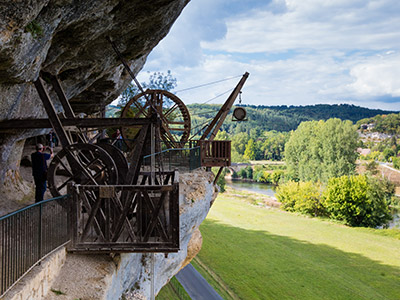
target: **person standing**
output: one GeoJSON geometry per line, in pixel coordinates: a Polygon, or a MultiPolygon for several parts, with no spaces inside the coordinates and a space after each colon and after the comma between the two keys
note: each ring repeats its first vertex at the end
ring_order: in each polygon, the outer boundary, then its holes
{"type": "Polygon", "coordinates": [[[32,168],[32,174],[34,178],[35,186],[35,203],[42,201],[46,190],[47,180],[47,160],[53,158],[53,152],[51,148],[47,148],[50,150],[50,154],[43,152],[47,149],[41,144],[36,144],[36,152],[31,154],[32,168]]]}
{"type": "Polygon", "coordinates": [[[118,149],[122,150],[122,141],[123,143],[122,136],[120,130],[121,129],[117,129],[115,133],[112,136],[113,140],[114,139],[113,143],[118,149]]]}

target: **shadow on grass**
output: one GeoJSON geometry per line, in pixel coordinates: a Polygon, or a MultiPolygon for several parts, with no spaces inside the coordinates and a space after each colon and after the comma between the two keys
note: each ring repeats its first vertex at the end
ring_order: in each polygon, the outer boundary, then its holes
{"type": "Polygon", "coordinates": [[[310,243],[283,236],[274,235],[265,231],[246,230],[209,220],[205,220],[201,227],[203,238],[203,245],[199,258],[221,278],[241,299],[390,299],[400,299],[400,268],[382,264],[358,254],[345,252],[325,245],[310,243]]]}

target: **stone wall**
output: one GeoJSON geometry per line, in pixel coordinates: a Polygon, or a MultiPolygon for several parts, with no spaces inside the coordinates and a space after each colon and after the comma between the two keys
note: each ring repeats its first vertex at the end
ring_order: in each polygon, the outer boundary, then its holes
{"type": "Polygon", "coordinates": [[[66,259],[66,251],[64,246],[51,254],[37,265],[14,286],[2,299],[5,300],[14,300],[41,299],[50,292],[50,288],[53,282],[58,275],[66,259]]]}

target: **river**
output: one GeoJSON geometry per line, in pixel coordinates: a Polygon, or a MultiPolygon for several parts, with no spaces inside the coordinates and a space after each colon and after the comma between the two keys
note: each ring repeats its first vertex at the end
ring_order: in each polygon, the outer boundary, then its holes
{"type": "Polygon", "coordinates": [[[238,180],[234,180],[226,179],[226,185],[234,189],[248,191],[257,193],[273,197],[275,196],[275,191],[276,187],[275,186],[262,183],[253,182],[238,180]]]}
{"type": "MultiPolygon", "coordinates": [[[[258,193],[269,196],[274,197],[276,188],[275,186],[261,183],[245,181],[238,180],[234,180],[226,179],[226,185],[234,189],[248,191],[258,193]]],[[[388,228],[393,228],[400,229],[400,211],[392,209],[391,212],[393,220],[388,223],[388,228]]]]}

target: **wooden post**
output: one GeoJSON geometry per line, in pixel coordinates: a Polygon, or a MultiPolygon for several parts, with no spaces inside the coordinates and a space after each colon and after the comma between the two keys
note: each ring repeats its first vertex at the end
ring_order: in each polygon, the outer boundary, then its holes
{"type": "Polygon", "coordinates": [[[57,115],[56,111],[45,89],[43,84],[43,80],[39,77],[34,83],[35,86],[38,92],[43,104],[51,124],[57,134],[59,139],[62,146],[65,147],[71,144],[71,142],[68,137],[64,129],[60,120],[57,115]]]}

